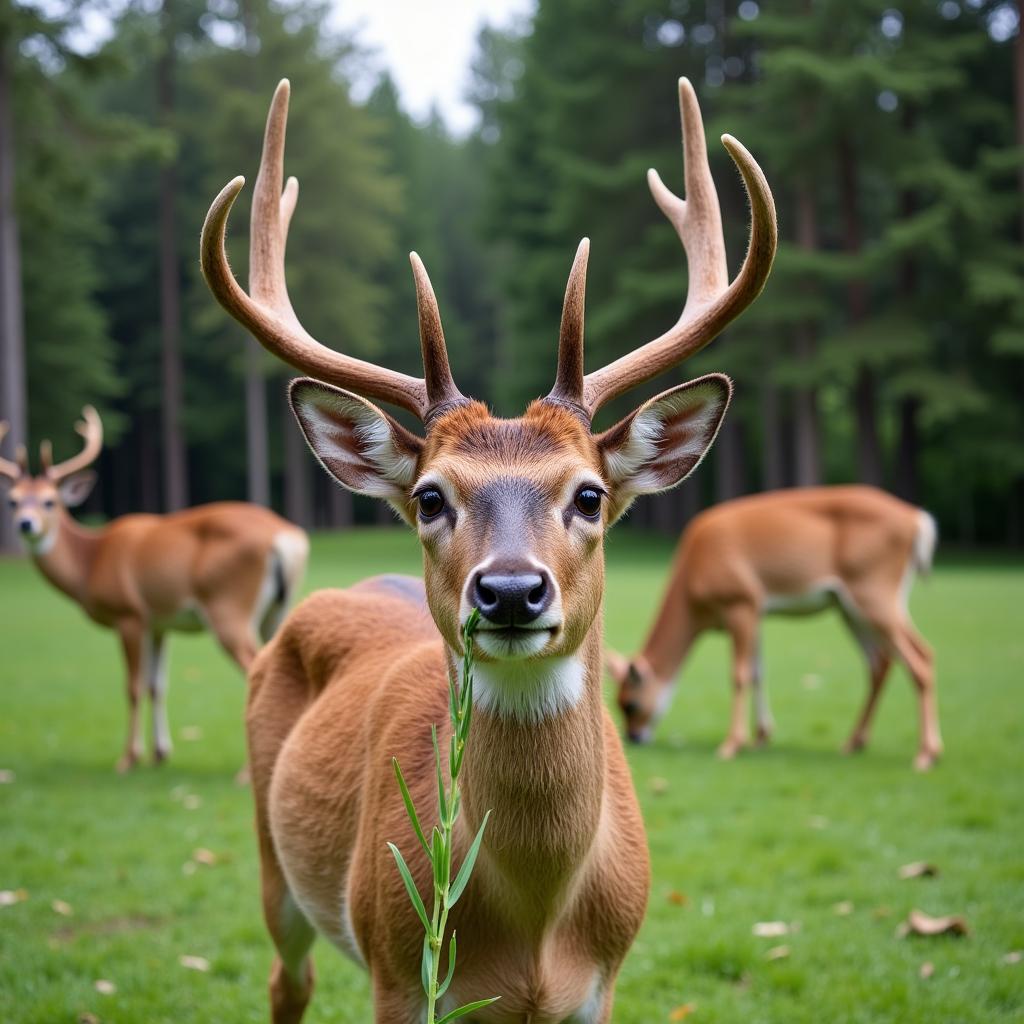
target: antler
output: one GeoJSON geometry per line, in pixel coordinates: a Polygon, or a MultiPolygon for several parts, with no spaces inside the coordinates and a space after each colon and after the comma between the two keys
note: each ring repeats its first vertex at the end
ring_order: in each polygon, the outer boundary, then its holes
{"type": "MultiPolygon", "coordinates": [[[[13,462],[0,457],[0,474],[15,483],[27,470],[27,453],[23,445],[19,445],[17,451],[17,461],[13,462]]],[[[0,444],[9,431],[11,427],[7,421],[0,421],[0,444]]]]}
{"type": "Polygon", "coordinates": [[[244,178],[238,176],[223,189],[211,206],[202,230],[200,259],[206,281],[219,303],[267,349],[296,368],[326,382],[397,405],[417,415],[425,423],[442,408],[466,402],[451,377],[436,299],[424,266],[414,252],[410,255],[417,292],[424,376],[418,379],[329,349],[309,335],[298,320],[287,293],[284,260],[288,227],[298,194],[298,181],[292,176],[282,191],[284,149],[290,85],[286,78],[277,86],[268,115],[260,166],[253,195],[250,243],[250,294],[243,290],[230,270],[225,249],[226,225],[231,206],[244,185],[244,178]]]}
{"type": "Polygon", "coordinates": [[[83,419],[75,424],[75,431],[84,438],[84,446],[80,453],[60,463],[53,464],[52,445],[47,439],[40,443],[40,456],[44,472],[50,480],[57,482],[89,466],[98,456],[102,448],[103,438],[102,424],[99,415],[90,404],[83,408],[83,419]]]}
{"type": "Polygon", "coordinates": [[[686,253],[689,267],[689,290],[681,317],[669,331],[600,369],[583,377],[583,292],[585,285],[587,241],[581,243],[571,272],[564,305],[556,382],[548,400],[577,407],[590,419],[605,404],[635,386],[662,373],[702,349],[759,295],[769,275],[777,245],[777,226],[773,197],[762,171],[748,151],[730,135],[722,135],[722,142],[742,175],[751,205],[751,230],[747,255],[735,280],[729,283],[719,202],[708,163],[704,129],[697,98],[690,82],[682,77],[679,86],[687,200],[679,199],[664,185],[655,169],[648,170],[648,185],[657,204],[676,229],[686,253]]]}

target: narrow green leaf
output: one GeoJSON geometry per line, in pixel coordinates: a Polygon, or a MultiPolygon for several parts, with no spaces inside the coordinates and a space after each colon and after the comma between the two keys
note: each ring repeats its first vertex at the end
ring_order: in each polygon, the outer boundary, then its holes
{"type": "Polygon", "coordinates": [[[497,1001],[501,997],[493,997],[488,999],[479,1000],[472,1003],[466,1004],[448,1013],[443,1017],[437,1020],[436,1024],[446,1024],[459,1018],[463,1017],[476,1010],[492,1004],[497,1001]]]}
{"type": "Polygon", "coordinates": [[[448,677],[449,691],[449,710],[453,733],[456,731],[458,722],[458,714],[460,706],[459,697],[455,682],[455,677],[454,673],[450,673],[448,677]]]}
{"type": "Polygon", "coordinates": [[[429,989],[433,966],[433,953],[429,939],[429,935],[424,935],[423,952],[421,963],[421,981],[425,994],[429,995],[429,989]]]}
{"type": "Polygon", "coordinates": [[[448,989],[453,978],[456,960],[456,936],[453,930],[449,946],[449,962],[447,974],[437,991],[437,999],[445,994],[448,989]]]}
{"type": "Polygon", "coordinates": [[[432,854],[431,859],[434,872],[434,882],[438,892],[443,892],[447,885],[447,877],[450,861],[450,857],[446,855],[446,845],[444,836],[436,826],[432,834],[432,854]]]}
{"type": "Polygon", "coordinates": [[[437,779],[439,811],[441,821],[445,823],[448,819],[447,810],[446,788],[444,783],[437,737],[437,732],[436,725],[432,725],[432,739],[435,758],[436,773],[437,779]]]}
{"type": "Polygon", "coordinates": [[[418,839],[425,852],[429,854],[429,849],[417,815],[411,795],[406,784],[397,758],[392,758],[393,766],[407,812],[418,839]]]}
{"type": "Polygon", "coordinates": [[[466,888],[476,860],[488,820],[491,812],[488,810],[483,821],[449,892],[448,907],[453,907],[466,888]]]}
{"type": "Polygon", "coordinates": [[[408,867],[399,849],[392,843],[387,843],[393,855],[413,906],[420,918],[427,933],[431,932],[432,928],[430,920],[426,912],[424,905],[408,867]]]}

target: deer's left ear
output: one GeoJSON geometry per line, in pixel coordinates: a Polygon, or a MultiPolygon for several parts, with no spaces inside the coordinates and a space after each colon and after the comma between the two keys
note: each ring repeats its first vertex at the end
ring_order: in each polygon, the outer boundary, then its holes
{"type": "Polygon", "coordinates": [[[58,491],[60,498],[66,508],[72,508],[81,505],[89,496],[97,480],[97,474],[92,470],[86,469],[75,473],[61,481],[58,491]]]}
{"type": "Polygon", "coordinates": [[[714,441],[728,407],[732,392],[732,382],[722,374],[711,374],[666,391],[651,399],[596,439],[611,489],[612,520],[617,519],[637,496],[669,489],[681,483],[698,465],[714,441]]]}

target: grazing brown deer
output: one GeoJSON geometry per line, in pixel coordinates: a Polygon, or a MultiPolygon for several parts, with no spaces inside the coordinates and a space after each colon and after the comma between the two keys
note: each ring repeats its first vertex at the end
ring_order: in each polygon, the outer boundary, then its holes
{"type": "MultiPolygon", "coordinates": [[[[86,407],[76,428],[85,440],[81,453],[54,465],[49,441],[41,444],[42,475],[30,475],[26,450],[20,447],[16,463],[0,458],[0,476],[9,482],[8,500],[15,524],[40,572],[57,588],[78,603],[93,621],[119,632],[126,664],[129,720],[127,743],[117,768],[123,772],[136,765],[143,751],[139,704],[145,686],[152,705],[154,760],[164,761],[173,749],[165,705],[167,688],[166,633],[210,629],[233,659],[247,672],[262,639],[267,639],[282,620],[304,572],[308,550],[306,533],[263,507],[242,503],[216,503],[165,515],[125,515],[101,529],[86,529],[66,511],[87,499],[97,475],[88,468],[102,448],[102,424],[94,408],[86,407]]],[[[7,431],[7,424],[0,424],[0,441],[7,431]]]]}
{"type": "MultiPolygon", "coordinates": [[[[313,989],[310,947],[317,931],[370,971],[378,1024],[412,1024],[423,1020],[425,1000],[420,978],[422,935],[385,842],[412,836],[390,762],[398,755],[418,807],[437,807],[429,727],[436,722],[442,747],[448,742],[447,677],[460,662],[460,627],[479,609],[473,731],[462,772],[462,809],[453,844],[458,865],[488,808],[493,811],[470,886],[451,918],[458,934],[459,968],[443,1003],[448,1010],[473,998],[497,995],[500,1001],[472,1015],[476,1021],[609,1022],[616,976],[644,915],[650,874],[644,832],[618,734],[601,700],[603,537],[636,496],[674,486],[692,471],[710,446],[729,402],[729,379],[713,374],[663,392],[602,434],[591,433],[591,417],[611,399],[671,368],[706,344],[761,292],[776,247],[775,211],[769,188],[751,155],[729,135],[722,139],[744,178],[753,211],[750,249],[735,281],[728,280],[718,201],[708,166],[702,122],[693,89],[680,81],[688,201],[678,199],[650,172],[651,192],[680,235],[690,262],[690,291],[680,320],[663,335],[594,373],[583,373],[583,318],[587,241],[578,250],[565,295],[555,388],[515,420],[500,420],[459,392],[450,373],[437,302],[417,255],[412,256],[425,377],[417,379],[329,350],[304,332],[287,298],[284,265],[285,237],[298,190],[293,178],[281,189],[289,84],[281,82],[271,106],[252,209],[250,296],[232,277],[224,247],[227,213],[245,181],[236,177],[212,203],[200,252],[205,276],[218,301],[271,351],[319,378],[294,381],[290,399],[309,444],[326,471],[348,489],[386,499],[418,532],[424,552],[426,610],[416,589],[391,577],[312,596],[293,613],[253,666],[247,722],[260,846],[264,913],[277,953],[269,986],[274,1024],[300,1021],[313,989]],[[421,439],[369,400],[392,402],[416,415],[426,427],[421,439]]],[[[421,857],[412,866],[420,891],[430,893],[429,863],[421,857]]]]}
{"type": "Polygon", "coordinates": [[[766,742],[774,729],[762,678],[759,635],[760,618],[767,614],[810,614],[835,606],[866,655],[870,678],[868,699],[845,749],[852,752],[865,746],[880,693],[894,656],[906,665],[919,696],[920,744],[914,766],[927,770],[942,751],[936,703],[932,652],[911,623],[907,601],[914,574],[929,571],[936,539],[936,524],[929,514],[874,488],[859,485],[775,491],[724,503],[697,516],[685,530],[679,542],[665,596],[643,649],[630,660],[610,652],[606,664],[619,685],[618,699],[630,738],[644,743],[671,702],[677,674],[698,635],[709,629],[727,630],[732,640],[733,711],[728,735],[719,748],[720,757],[731,758],[748,742],[747,697],[753,687],[758,739],[766,742]]]}

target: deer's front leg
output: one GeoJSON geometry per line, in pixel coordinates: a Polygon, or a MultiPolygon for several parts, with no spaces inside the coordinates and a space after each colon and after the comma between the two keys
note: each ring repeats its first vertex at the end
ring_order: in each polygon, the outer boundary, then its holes
{"type": "Polygon", "coordinates": [[[168,679],[165,633],[147,632],[143,648],[143,664],[147,679],[151,705],[153,734],[153,758],[156,763],[160,763],[169,758],[173,745],[166,709],[166,698],[168,679]]]}
{"type": "Polygon", "coordinates": [[[118,626],[125,661],[128,710],[128,730],[124,752],[117,765],[117,770],[123,773],[133,768],[142,755],[143,750],[140,715],[140,701],[143,683],[143,667],[144,657],[143,646],[145,635],[142,624],[135,620],[124,620],[118,626]]]}

